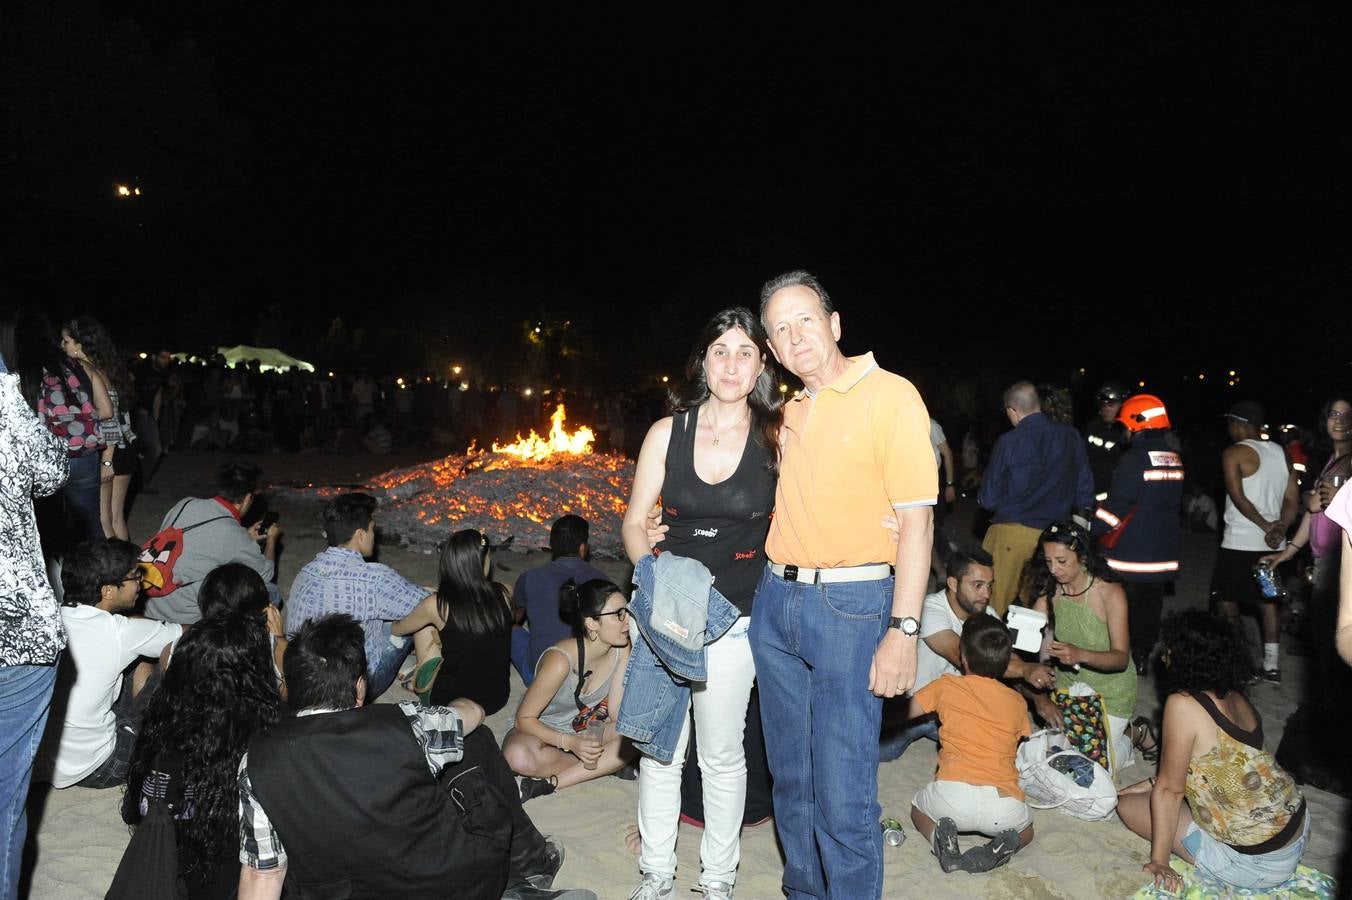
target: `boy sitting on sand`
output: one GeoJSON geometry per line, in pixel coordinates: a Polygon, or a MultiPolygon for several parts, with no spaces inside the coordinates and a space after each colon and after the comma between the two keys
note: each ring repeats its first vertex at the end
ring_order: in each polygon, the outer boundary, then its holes
{"type": "Polygon", "coordinates": [[[1019,785],[1015,758],[1018,744],[1031,733],[1024,698],[1001,682],[1011,657],[1011,639],[1003,622],[989,616],[972,616],[964,623],[960,639],[961,676],[945,674],[916,693],[910,700],[910,714],[915,717],[933,712],[938,714],[940,747],[937,779],[915,795],[911,816],[913,824],[932,847],[943,871],[984,872],[1003,864],[1016,852],[1033,840],[1032,818],[1019,785]],[[961,852],[957,833],[979,832],[993,840],[961,852]]]}

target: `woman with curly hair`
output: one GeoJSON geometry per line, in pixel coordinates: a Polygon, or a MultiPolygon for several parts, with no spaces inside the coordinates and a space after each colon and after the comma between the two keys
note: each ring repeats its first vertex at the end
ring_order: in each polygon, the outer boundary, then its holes
{"type": "Polygon", "coordinates": [[[454,532],[441,550],[437,591],[423,599],[410,613],[391,627],[393,636],[412,634],[430,625],[440,633],[441,656],[419,661],[412,687],[420,695],[429,693],[432,705],[445,705],[460,697],[476,701],[490,716],[504,707],[509,695],[510,642],[513,618],[508,587],[492,579],[492,551],[485,536],[475,529],[454,532]]]}
{"type": "MultiPolygon", "coordinates": [[[[256,615],[233,614],[201,620],[181,639],[145,716],[129,768],[122,815],[129,824],[138,824],[154,804],[166,804],[173,815],[177,837],[177,871],[190,898],[233,898],[239,879],[238,766],[252,735],[278,721],[280,702],[268,632],[264,619],[256,615]]],[[[117,877],[135,878],[129,850],[117,877]]]]}
{"type": "MultiPolygon", "coordinates": [[[[1085,531],[1069,521],[1051,524],[1039,537],[1038,549],[1030,561],[1026,575],[1032,585],[1033,608],[1048,615],[1053,637],[1045,652],[1060,665],[1058,684],[1084,683],[1101,695],[1108,716],[1113,758],[1118,768],[1131,765],[1133,744],[1152,757],[1156,743],[1145,719],[1130,721],[1137,701],[1137,675],[1131,663],[1126,592],[1085,531]]],[[[1035,698],[1039,715],[1053,724],[1061,721],[1044,694],[1035,698]]]]}
{"type": "Polygon", "coordinates": [[[132,475],[137,465],[136,436],[131,423],[131,407],[134,394],[130,375],[115,345],[102,325],[91,316],[79,316],[64,323],[61,334],[61,345],[67,356],[81,364],[89,373],[91,379],[104,385],[112,413],[99,422],[105,446],[101,452],[99,510],[104,536],[127,540],[128,534],[125,513],[127,495],[132,475]]]}
{"type": "Polygon", "coordinates": [[[1171,614],[1163,623],[1161,661],[1167,694],[1163,722],[1163,749],[1158,775],[1122,790],[1116,811],[1126,826],[1151,843],[1150,861],[1144,866],[1158,886],[1177,892],[1183,880],[1169,865],[1170,852],[1195,865],[1198,879],[1213,887],[1269,890],[1290,879],[1298,864],[1310,831],[1306,802],[1299,788],[1264,747],[1262,720],[1244,692],[1253,674],[1246,647],[1238,631],[1226,620],[1198,609],[1171,614]]]}

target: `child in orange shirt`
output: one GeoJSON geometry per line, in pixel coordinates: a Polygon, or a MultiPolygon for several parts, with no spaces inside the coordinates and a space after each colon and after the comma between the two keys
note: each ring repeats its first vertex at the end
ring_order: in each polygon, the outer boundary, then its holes
{"type": "Polygon", "coordinates": [[[915,795],[911,816],[913,824],[931,845],[943,871],[983,872],[1004,864],[1013,854],[1033,840],[1032,818],[1019,785],[1015,759],[1018,744],[1031,733],[1024,698],[1001,682],[1011,655],[1011,638],[1004,624],[991,616],[972,616],[964,624],[960,640],[961,676],[945,674],[916,693],[910,700],[910,713],[914,717],[933,712],[938,714],[940,746],[937,779],[915,795]],[[957,834],[977,832],[993,839],[962,853],[957,834]]]}

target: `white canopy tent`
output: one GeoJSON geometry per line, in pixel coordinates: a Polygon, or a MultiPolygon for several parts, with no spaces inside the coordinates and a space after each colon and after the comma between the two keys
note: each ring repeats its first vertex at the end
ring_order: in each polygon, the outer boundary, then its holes
{"type": "Polygon", "coordinates": [[[276,348],[263,348],[244,345],[238,345],[233,347],[220,347],[216,350],[225,360],[228,367],[233,368],[243,361],[255,362],[260,372],[276,371],[283,372],[296,368],[311,373],[316,370],[312,364],[297,359],[276,348]]]}

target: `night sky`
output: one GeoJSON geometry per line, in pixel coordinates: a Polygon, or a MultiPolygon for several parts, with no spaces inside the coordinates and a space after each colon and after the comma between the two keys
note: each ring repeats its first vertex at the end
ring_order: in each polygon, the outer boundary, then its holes
{"type": "Polygon", "coordinates": [[[1349,282],[1347,62],[1337,4],[1058,4],[825,7],[786,18],[784,13],[595,10],[432,3],[19,2],[4,12],[5,119],[19,123],[4,155],[6,245],[0,252],[0,278],[13,298],[63,311],[94,311],[129,345],[143,343],[149,323],[172,344],[265,340],[296,352],[431,366],[462,355],[507,372],[527,321],[568,322],[574,363],[627,380],[677,369],[704,317],[726,304],[754,304],[761,281],[799,265],[819,274],[842,310],[848,352],[870,349],[900,371],[1058,377],[1085,365],[1090,377],[1180,379],[1184,370],[1242,369],[1261,396],[1301,370],[1300,336],[1344,310],[1349,282]],[[335,317],[365,334],[362,345],[320,344],[335,317]],[[118,201],[112,185],[136,181],[144,195],[118,201]]]}

